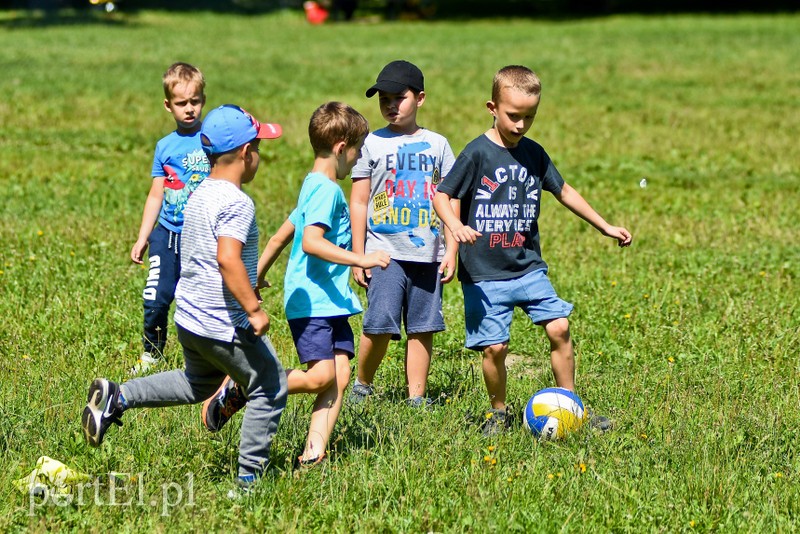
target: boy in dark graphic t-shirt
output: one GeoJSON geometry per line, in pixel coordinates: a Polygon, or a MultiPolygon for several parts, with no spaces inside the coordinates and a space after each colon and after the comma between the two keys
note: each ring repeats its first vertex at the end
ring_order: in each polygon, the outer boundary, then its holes
{"type": "MultiPolygon", "coordinates": [[[[462,284],[465,309],[466,347],[483,352],[482,369],[491,404],[483,430],[487,436],[501,431],[507,426],[506,401],[507,374],[505,366],[513,310],[517,305],[524,310],[533,323],[543,326],[551,345],[551,365],[557,386],[574,392],[574,352],[567,319],[574,306],[558,297],[547,277],[547,266],[541,256],[537,223],[542,190],[550,192],[567,208],[623,247],[631,245],[632,237],[626,228],[609,225],[579,193],[565,182],[542,147],[524,136],[532,124],[539,104],[541,85],[538,76],[525,66],[507,66],[495,75],[491,100],[486,105],[494,120],[492,128],[469,144],[458,157],[451,171],[439,186],[434,202],[436,213],[451,231],[459,245],[458,277],[462,284]]],[[[594,417],[593,425],[603,430],[610,428],[610,422],[605,417],[594,417]]]]}

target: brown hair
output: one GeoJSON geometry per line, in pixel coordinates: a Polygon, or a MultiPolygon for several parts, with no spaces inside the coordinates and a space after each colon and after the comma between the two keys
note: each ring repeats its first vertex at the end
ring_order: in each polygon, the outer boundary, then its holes
{"type": "Polygon", "coordinates": [[[498,103],[502,90],[512,88],[517,89],[528,95],[534,95],[539,96],[541,92],[541,82],[538,76],[530,69],[526,67],[518,65],[509,65],[499,70],[494,77],[492,89],[492,102],[498,103]]]}
{"type": "Polygon", "coordinates": [[[201,92],[204,93],[205,84],[205,80],[201,71],[192,65],[182,62],[176,62],[170,66],[164,74],[162,78],[165,97],[169,100],[173,96],[172,91],[175,86],[181,83],[193,83],[197,84],[201,92]]]}
{"type": "Polygon", "coordinates": [[[339,102],[328,102],[317,108],[312,115],[309,124],[309,137],[315,156],[329,154],[337,142],[344,141],[347,147],[355,146],[369,131],[368,122],[361,114],[349,105],[339,102]]]}

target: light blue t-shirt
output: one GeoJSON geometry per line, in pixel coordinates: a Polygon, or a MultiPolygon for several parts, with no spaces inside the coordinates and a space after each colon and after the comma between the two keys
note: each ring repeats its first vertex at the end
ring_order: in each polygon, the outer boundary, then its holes
{"type": "Polygon", "coordinates": [[[176,233],[181,233],[184,220],[184,210],[189,197],[206,177],[210,171],[210,163],[202,147],[199,131],[193,134],[182,134],[174,131],[157,142],[155,151],[151,177],[164,177],[164,195],[161,209],[158,220],[161,225],[176,233]]]}
{"type": "Polygon", "coordinates": [[[285,312],[287,319],[347,316],[362,312],[362,307],[356,294],[349,285],[350,267],[328,262],[309,255],[303,251],[302,242],[303,230],[310,225],[322,225],[325,229],[324,238],[345,250],[352,250],[352,239],[349,208],[340,186],[321,173],[311,173],[306,176],[298,198],[298,205],[288,218],[295,226],[293,245],[286,270],[284,285],[284,296],[285,312]]]}

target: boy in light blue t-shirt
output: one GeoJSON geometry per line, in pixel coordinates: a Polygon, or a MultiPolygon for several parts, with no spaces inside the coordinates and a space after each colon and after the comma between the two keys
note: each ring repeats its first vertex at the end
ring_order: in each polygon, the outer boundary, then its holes
{"type": "MultiPolygon", "coordinates": [[[[389,266],[390,256],[381,250],[366,254],[353,253],[349,208],[341,187],[336,182],[347,177],[359,157],[368,129],[367,120],[350,106],[336,102],[330,102],[319,107],[312,116],[309,126],[309,136],[315,155],[314,166],[303,182],[296,208],[268,243],[259,261],[258,272],[259,287],[266,287],[264,279],[268,270],[290,241],[293,245],[285,274],[284,301],[286,315],[300,361],[307,366],[307,370],[287,369],[288,393],[316,393],[305,449],[298,460],[300,467],[312,467],[325,459],[328,442],[341,408],[343,395],[350,378],[350,359],[354,357],[354,336],[347,318],[363,311],[359,299],[349,284],[350,265],[365,269],[389,266]]],[[[210,431],[218,431],[237,409],[244,405],[240,388],[229,379],[216,395],[205,402],[202,420],[210,431]]]]}

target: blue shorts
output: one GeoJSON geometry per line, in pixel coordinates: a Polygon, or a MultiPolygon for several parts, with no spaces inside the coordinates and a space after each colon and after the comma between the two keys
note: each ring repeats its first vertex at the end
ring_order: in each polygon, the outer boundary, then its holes
{"type": "Polygon", "coordinates": [[[367,291],[368,306],[364,316],[362,331],[367,334],[392,334],[393,338],[399,339],[401,332],[401,320],[408,334],[441,332],[445,329],[442,307],[442,286],[438,263],[401,261],[392,260],[386,269],[373,268],[367,291]]]}
{"type": "Polygon", "coordinates": [[[304,364],[315,361],[328,360],[334,360],[336,352],[347,352],[349,360],[354,357],[354,335],[348,321],[349,316],[336,316],[338,317],[288,319],[288,322],[300,362],[304,364]]]}
{"type": "Polygon", "coordinates": [[[538,269],[515,279],[469,283],[462,283],[465,311],[466,340],[465,347],[475,350],[481,350],[487,346],[508,341],[510,337],[510,328],[514,307],[520,307],[527,314],[533,323],[538,324],[549,320],[566,317],[572,312],[573,305],[559,298],[546,275],[546,269],[538,269]]]}

